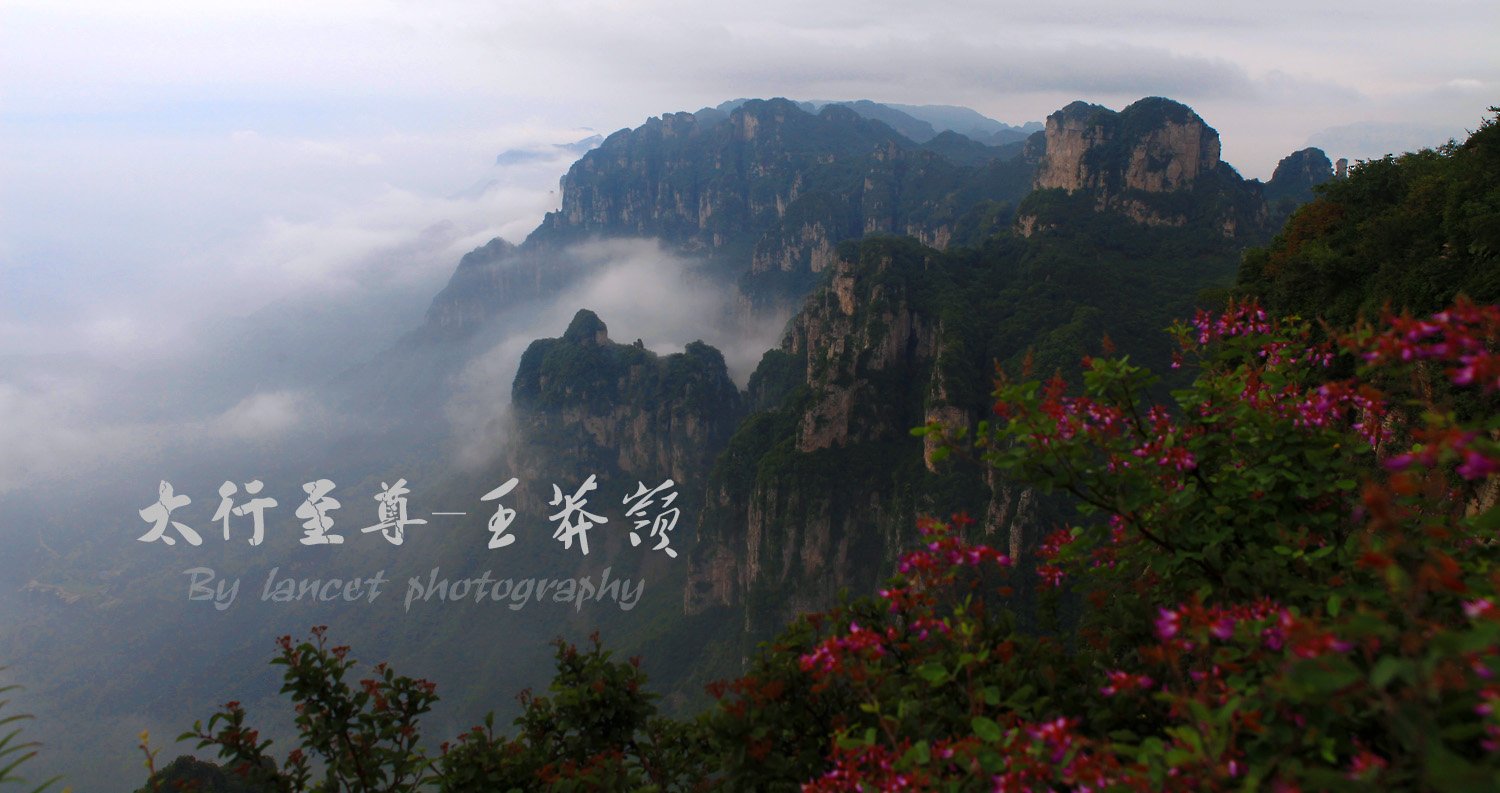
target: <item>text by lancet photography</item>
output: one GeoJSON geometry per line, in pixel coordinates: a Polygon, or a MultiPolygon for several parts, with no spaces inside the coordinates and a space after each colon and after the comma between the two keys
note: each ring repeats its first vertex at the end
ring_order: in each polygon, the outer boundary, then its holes
{"type": "MultiPolygon", "coordinates": [[[[488,569],[475,578],[440,578],[440,568],[433,568],[425,580],[419,577],[407,578],[403,612],[410,612],[414,603],[504,603],[511,611],[519,611],[531,602],[570,604],[577,610],[596,603],[612,603],[625,612],[635,607],[645,589],[645,580],[611,579],[612,567],[605,567],[596,586],[592,577],[558,579],[509,577],[494,579],[488,569]]],[[[283,603],[375,602],[382,593],[381,586],[389,582],[383,569],[367,577],[298,579],[278,577],[279,568],[272,568],[266,575],[259,597],[262,602],[283,603]]],[[[216,610],[224,611],[232,606],[239,594],[240,579],[221,579],[212,568],[200,567],[183,571],[190,577],[187,590],[188,601],[210,601],[216,610]]]]}

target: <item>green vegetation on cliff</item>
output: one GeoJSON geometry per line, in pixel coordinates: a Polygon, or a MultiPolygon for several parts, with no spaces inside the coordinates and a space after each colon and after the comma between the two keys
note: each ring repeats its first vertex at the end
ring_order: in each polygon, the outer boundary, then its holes
{"type": "Polygon", "coordinates": [[[534,479],[581,478],[597,474],[603,483],[614,479],[621,488],[638,481],[660,481],[670,478],[689,489],[684,504],[696,508],[704,474],[743,413],[741,394],[730,379],[722,353],[699,340],[688,344],[681,353],[658,355],[637,344],[618,344],[609,339],[604,321],[587,309],[578,311],[561,338],[536,340],[523,353],[511,391],[516,425],[509,452],[513,469],[525,471],[534,479]]]}
{"type": "Polygon", "coordinates": [[[640,346],[610,342],[605,324],[591,311],[579,310],[561,338],[534,341],[523,354],[512,388],[513,405],[522,410],[543,410],[576,407],[603,408],[625,407],[646,408],[669,403],[677,410],[708,416],[714,411],[735,412],[739,395],[729,378],[722,353],[701,341],[689,343],[682,353],[660,356],[640,346]]]}
{"type": "Polygon", "coordinates": [[[1031,546],[1059,508],[1012,483],[989,479],[973,468],[930,460],[926,444],[906,431],[933,418],[971,428],[984,417],[998,367],[1011,373],[1077,372],[1079,358],[1100,352],[1107,335],[1134,360],[1169,371],[1173,352],[1160,331],[1178,317],[1192,314],[1203,292],[1220,293],[1231,283],[1239,258],[1238,245],[1208,224],[1148,227],[1119,212],[1099,212],[1083,194],[1071,197],[1056,193],[1055,227],[1036,231],[1029,238],[1001,232],[976,246],[935,250],[908,238],[874,237],[842,243],[830,280],[811,294],[777,351],[767,353],[751,382],[754,414],[739,426],[709,478],[689,607],[742,604],[753,636],[760,639],[800,611],[829,604],[840,587],[865,591],[891,568],[898,549],[910,542],[917,515],[966,512],[980,520],[983,531],[1008,535],[1015,552],[1031,546]]]}

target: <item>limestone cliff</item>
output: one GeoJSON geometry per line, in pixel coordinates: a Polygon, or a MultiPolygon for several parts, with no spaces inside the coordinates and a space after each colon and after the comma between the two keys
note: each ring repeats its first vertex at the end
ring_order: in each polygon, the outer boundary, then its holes
{"type": "Polygon", "coordinates": [[[721,353],[700,341],[689,344],[683,352],[660,356],[637,344],[617,344],[609,339],[606,326],[592,311],[579,310],[561,338],[534,341],[523,355],[512,389],[514,434],[507,448],[507,469],[524,481],[581,481],[591,474],[625,489],[640,481],[654,485],[670,477],[682,493],[701,490],[716,453],[724,447],[741,413],[741,396],[729,377],[721,353]]]}
{"type": "Polygon", "coordinates": [[[1058,192],[1087,198],[1097,210],[1115,211],[1149,226],[1209,226],[1225,236],[1251,242],[1268,233],[1270,220],[1258,182],[1246,181],[1220,159],[1219,135],[1186,105],[1152,96],[1117,111],[1076,101],[1048,117],[1045,128],[1023,143],[991,147],[948,130],[920,144],[879,119],[884,118],[922,139],[932,127],[909,117],[871,112],[872,103],[830,104],[813,113],[788,99],[740,100],[694,113],[669,113],[611,135],[572,166],[561,182],[560,206],[518,247],[497,240],[465,256],[449,285],[434,301],[424,324],[408,341],[461,339],[520,302],[556,292],[602,263],[577,255],[573,246],[596,238],[657,238],[668,251],[700,259],[714,277],[738,282],[746,306],[792,308],[826,275],[838,242],[874,234],[909,235],[934,248],[976,244],[1005,227],[1024,235],[1059,224],[1036,206],[1015,208],[1028,193],[1058,192]]]}
{"type": "Polygon", "coordinates": [[[1075,102],[1047,117],[1044,134],[1045,150],[1034,184],[1038,189],[1099,190],[1106,201],[1111,194],[1130,189],[1159,192],[1188,188],[1200,174],[1213,171],[1220,163],[1220,143],[1217,133],[1187,107],[1164,99],[1148,99],[1132,104],[1119,114],[1097,105],[1075,102]]]}
{"type": "Polygon", "coordinates": [[[944,327],[945,299],[930,288],[930,280],[954,275],[936,250],[905,240],[886,238],[842,249],[828,283],[812,293],[786,332],[778,349],[768,353],[752,383],[752,400],[776,406],[746,419],[717,463],[706,494],[701,537],[683,599],[689,614],[720,605],[741,608],[751,634],[808,609],[826,608],[841,587],[861,592],[874,584],[914,535],[918,513],[945,514],[962,510],[983,518],[984,531],[1000,532],[1000,544],[1021,550],[1034,515],[1029,491],[994,481],[977,469],[961,470],[936,463],[909,430],[931,419],[972,426],[983,406],[968,383],[953,384],[965,364],[962,335],[944,327]]]}
{"type": "MultiPolygon", "coordinates": [[[[1038,190],[1087,195],[1097,211],[1116,211],[1149,226],[1209,224],[1226,236],[1257,238],[1269,232],[1269,217],[1258,182],[1246,181],[1221,159],[1219,134],[1187,106],[1157,96],[1137,101],[1119,112],[1077,101],[1048,116],[1044,130],[1029,139],[1025,157],[1036,164],[1034,187],[1038,190]]],[[[1015,222],[1019,234],[1026,235],[1053,223],[1034,207],[1023,206],[1015,222]]]]}
{"type": "Polygon", "coordinates": [[[880,121],[863,118],[850,107],[829,104],[813,115],[787,99],[745,101],[729,109],[667,114],[613,134],[575,163],[561,181],[561,203],[521,245],[513,247],[498,240],[465,256],[448,288],[435,300],[415,340],[461,337],[519,302],[552,293],[598,264],[572,254],[569,246],[599,238],[658,238],[667,250],[702,260],[718,277],[739,280],[749,305],[794,305],[820,280],[839,241],[872,233],[911,234],[935,246],[947,245],[967,210],[985,201],[1016,201],[1030,189],[1030,165],[1019,162],[1019,149],[957,144],[949,135],[930,148],[919,145],[880,121]]]}
{"type": "Polygon", "coordinates": [[[1064,199],[1058,206],[1039,204],[1058,229],[1030,236],[994,235],[982,247],[937,249],[909,238],[873,237],[840,243],[824,284],[812,293],[750,380],[750,416],[738,427],[710,477],[683,605],[690,614],[726,607],[739,611],[753,637],[804,610],[827,608],[840,588],[868,593],[916,538],[917,517],[965,512],[976,520],[973,530],[1022,561],[1017,575],[1030,575],[1031,545],[1046,527],[1076,518],[1056,496],[1043,496],[980,465],[935,459],[935,442],[910,436],[909,429],[934,421],[971,432],[990,413],[994,367],[1035,377],[1061,372],[1077,381],[1081,357],[1100,352],[1106,332],[1132,360],[1166,376],[1165,390],[1182,385],[1183,370],[1171,371],[1172,345],[1161,329],[1192,313],[1203,290],[1228,286],[1239,263],[1241,244],[1209,225],[1144,225],[1121,212],[1097,211],[1090,192],[1040,191],[1064,199]]]}
{"type": "Polygon", "coordinates": [[[495,295],[513,293],[526,287],[515,279],[523,276],[517,268],[508,267],[518,248],[503,239],[495,238],[485,245],[464,255],[444,289],[434,298],[427,311],[423,323],[411,337],[411,341],[443,341],[463,338],[490,319],[492,309],[486,302],[473,299],[473,295],[495,295]]]}

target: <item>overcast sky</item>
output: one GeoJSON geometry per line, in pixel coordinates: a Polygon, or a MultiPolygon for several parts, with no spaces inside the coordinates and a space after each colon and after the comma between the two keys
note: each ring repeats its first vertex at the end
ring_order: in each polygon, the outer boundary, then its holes
{"type": "Polygon", "coordinates": [[[1330,156],[1369,156],[1357,148],[1435,143],[1476,125],[1500,96],[1500,14],[1491,0],[1425,3],[1205,2],[781,2],[469,2],[465,0],[189,0],[173,1],[0,0],[0,328],[0,348],[11,353],[85,351],[125,361],[167,355],[204,320],[246,315],[270,301],[299,293],[353,301],[406,289],[423,305],[463,252],[498,233],[519,241],[549,207],[565,160],[500,170],[494,156],[509,147],[564,142],[641,123],[648,116],[749,96],[961,104],[1013,125],[1037,119],[1077,98],[1119,108],[1145,95],[1166,95],[1193,106],[1222,136],[1224,157],[1248,177],[1268,178],[1278,158],[1313,141],[1339,146],[1330,156]]]}

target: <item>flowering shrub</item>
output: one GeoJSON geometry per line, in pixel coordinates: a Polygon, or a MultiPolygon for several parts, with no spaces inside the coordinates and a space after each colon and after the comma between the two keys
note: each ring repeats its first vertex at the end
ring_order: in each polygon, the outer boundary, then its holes
{"type": "MultiPolygon", "coordinates": [[[[882,789],[883,784],[1006,790],[1308,790],[1377,789],[1490,790],[1500,786],[1499,686],[1491,681],[1500,664],[1494,503],[1500,422],[1490,410],[1465,419],[1432,400],[1440,383],[1490,394],[1500,388],[1499,309],[1461,303],[1428,319],[1397,318],[1316,344],[1307,322],[1273,322],[1253,303],[1176,328],[1182,359],[1197,357],[1203,374],[1166,407],[1148,399],[1154,379],[1122,359],[1086,361],[1083,389],[1071,395],[1063,382],[1000,384],[994,411],[1005,423],[980,428],[987,461],[1012,475],[1073,494],[1084,519],[1046,538],[1039,550],[1039,586],[1054,592],[1070,586],[1089,602],[1074,648],[1053,653],[1054,674],[1081,682],[1038,707],[972,697],[973,730],[949,732],[913,753],[916,736],[898,731],[836,752],[832,769],[808,789],[882,789]],[[1357,376],[1332,378],[1340,356],[1352,357],[1357,376]]],[[[885,661],[882,648],[849,630],[828,645],[885,661]]],[[[973,619],[959,613],[934,627],[946,637],[973,633],[973,619]]],[[[926,644],[915,666],[946,652],[926,644]]],[[[816,652],[806,657],[821,675],[829,669],[816,652]]],[[[903,601],[890,600],[899,615],[913,614],[903,601]]]]}

